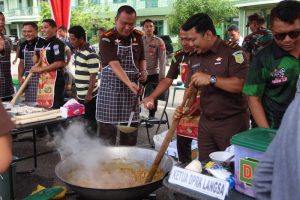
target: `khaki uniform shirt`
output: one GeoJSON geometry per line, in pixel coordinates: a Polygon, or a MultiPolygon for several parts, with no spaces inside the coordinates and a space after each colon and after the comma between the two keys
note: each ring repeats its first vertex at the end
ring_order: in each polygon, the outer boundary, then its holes
{"type": "MultiPolygon", "coordinates": [[[[249,65],[248,60],[244,51],[236,44],[226,42],[218,38],[212,48],[207,52],[198,55],[198,64],[191,66],[192,74],[199,71],[219,77],[236,77],[241,79],[245,79],[246,77],[249,65]]],[[[220,89],[213,86],[208,85],[201,89],[201,98],[200,105],[204,115],[213,118],[217,119],[221,119],[236,115],[242,112],[247,110],[247,103],[245,98],[242,93],[231,93],[220,89]]]]}
{"type": "Polygon", "coordinates": [[[142,37],[143,41],[145,53],[145,57],[147,65],[147,69],[148,75],[159,74],[160,79],[165,77],[166,54],[166,50],[165,45],[162,39],[156,36],[152,36],[150,39],[145,36],[142,37]]]}
{"type": "Polygon", "coordinates": [[[132,44],[132,48],[135,66],[139,69],[139,63],[141,60],[145,60],[144,49],[142,45],[139,45],[143,42],[142,40],[142,36],[140,32],[136,30],[134,30],[132,34],[128,37],[124,38],[119,35],[115,29],[111,29],[103,34],[100,43],[100,49],[101,61],[102,67],[103,67],[107,66],[110,61],[119,61],[118,54],[117,56],[118,49],[118,45],[122,45],[127,46],[131,44],[132,44]]]}

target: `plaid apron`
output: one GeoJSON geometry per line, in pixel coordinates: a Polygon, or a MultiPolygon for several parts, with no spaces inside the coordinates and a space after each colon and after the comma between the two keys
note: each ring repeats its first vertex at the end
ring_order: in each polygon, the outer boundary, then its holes
{"type": "MultiPolygon", "coordinates": [[[[38,80],[38,75],[39,74],[35,73],[34,74],[30,80],[25,90],[25,101],[28,102],[35,103],[36,101],[37,94],[38,80]]],[[[27,76],[30,70],[35,64],[32,60],[33,55],[34,57],[34,53],[36,48],[36,46],[35,45],[34,51],[28,51],[27,48],[27,44],[24,49],[24,58],[25,72],[26,76],[27,76]]]]}
{"type": "Polygon", "coordinates": [[[5,45],[4,56],[0,55],[0,98],[3,98],[12,96],[14,94],[14,90],[13,85],[11,71],[11,57],[10,52],[11,54],[11,49],[10,44],[8,40],[5,40],[5,45]]]}
{"type": "MultiPolygon", "coordinates": [[[[101,83],[98,92],[96,111],[96,117],[97,121],[104,123],[111,123],[115,124],[120,123],[127,123],[131,113],[133,105],[136,99],[136,95],[116,76],[109,65],[102,69],[101,83]]],[[[133,58],[132,46],[122,46],[118,45],[118,50],[117,54],[121,65],[123,69],[126,73],[129,78],[132,82],[138,83],[138,77],[139,71],[135,65],[133,58]]],[[[134,110],[135,113],[133,117],[132,122],[139,122],[139,106],[137,105],[134,110]]]]}

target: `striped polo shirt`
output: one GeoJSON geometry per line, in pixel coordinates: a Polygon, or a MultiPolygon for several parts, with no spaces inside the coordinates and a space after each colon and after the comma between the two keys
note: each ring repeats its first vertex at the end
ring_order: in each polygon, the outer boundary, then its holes
{"type": "MultiPolygon", "coordinates": [[[[90,74],[96,73],[97,74],[99,70],[99,59],[94,49],[87,43],[82,49],[76,51],[75,54],[75,81],[77,93],[77,95],[80,100],[84,100],[87,94],[89,86],[90,78],[90,74]]],[[[98,86],[98,76],[96,76],[96,82],[93,91],[92,95],[94,98],[97,94],[98,86]]]]}

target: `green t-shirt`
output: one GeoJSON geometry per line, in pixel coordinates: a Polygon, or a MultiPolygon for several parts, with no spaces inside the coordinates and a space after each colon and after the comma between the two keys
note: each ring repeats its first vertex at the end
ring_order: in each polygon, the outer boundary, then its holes
{"type": "Polygon", "coordinates": [[[257,96],[261,97],[263,107],[268,121],[270,126],[277,129],[280,125],[283,116],[285,111],[290,103],[293,99],[295,95],[297,82],[300,72],[300,60],[292,56],[278,47],[274,41],[271,44],[267,46],[258,53],[252,60],[246,82],[243,91],[245,95],[252,96],[257,96]]]}

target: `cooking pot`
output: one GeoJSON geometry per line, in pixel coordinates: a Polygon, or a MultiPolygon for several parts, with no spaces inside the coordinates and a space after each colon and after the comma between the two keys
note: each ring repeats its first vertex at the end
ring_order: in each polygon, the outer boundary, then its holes
{"type": "MultiPolygon", "coordinates": [[[[75,184],[68,181],[66,177],[75,166],[71,156],[66,159],[61,161],[56,165],[55,172],[57,177],[66,184],[83,199],[98,200],[112,200],[116,199],[121,200],[135,200],[141,199],[160,187],[162,186],[162,181],[163,179],[171,169],[174,164],[173,160],[170,156],[164,155],[159,167],[163,171],[164,175],[161,179],[145,184],[134,187],[125,188],[119,189],[104,189],[83,187],[75,184]]],[[[108,147],[109,157],[105,162],[109,162],[109,160],[118,159],[125,159],[140,162],[147,168],[149,169],[156,156],[157,151],[150,149],[135,147],[108,147]]],[[[100,153],[94,156],[102,155],[100,153]]]]}

